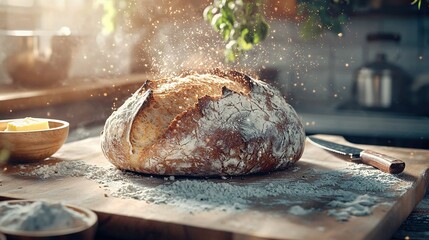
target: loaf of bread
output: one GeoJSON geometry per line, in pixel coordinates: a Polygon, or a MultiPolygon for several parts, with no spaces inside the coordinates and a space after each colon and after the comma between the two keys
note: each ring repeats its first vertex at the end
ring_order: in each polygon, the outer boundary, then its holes
{"type": "Polygon", "coordinates": [[[109,161],[120,169],[158,175],[213,176],[243,175],[284,169],[299,160],[304,150],[305,134],[303,126],[294,109],[288,104],[278,91],[266,83],[235,71],[212,70],[204,73],[187,73],[180,76],[155,80],[149,80],[118,108],[106,121],[101,139],[102,151],[109,161]]]}

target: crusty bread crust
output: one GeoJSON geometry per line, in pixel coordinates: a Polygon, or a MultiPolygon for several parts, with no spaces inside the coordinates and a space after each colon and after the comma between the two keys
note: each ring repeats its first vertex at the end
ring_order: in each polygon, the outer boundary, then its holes
{"type": "Polygon", "coordinates": [[[206,73],[188,73],[177,77],[148,81],[106,120],[101,140],[102,150],[108,160],[120,169],[129,170],[148,174],[167,175],[206,176],[242,175],[283,169],[298,161],[304,151],[305,134],[303,126],[296,112],[285,100],[277,90],[265,83],[235,71],[226,71],[214,70],[206,73]]]}

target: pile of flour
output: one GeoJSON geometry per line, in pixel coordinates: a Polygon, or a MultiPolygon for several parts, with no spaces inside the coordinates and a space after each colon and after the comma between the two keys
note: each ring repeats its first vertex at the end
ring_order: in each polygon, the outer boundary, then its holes
{"type": "MultiPolygon", "coordinates": [[[[73,161],[61,161],[55,165],[42,165],[21,174],[35,176],[43,179],[58,177],[84,177],[95,181],[101,185],[111,197],[136,199],[156,204],[164,204],[177,206],[185,211],[193,212],[217,210],[226,211],[237,211],[258,206],[271,207],[277,209],[283,209],[290,214],[297,215],[306,215],[318,212],[324,212],[340,221],[346,221],[352,216],[362,216],[371,214],[373,207],[379,204],[389,204],[389,198],[391,203],[393,198],[399,196],[411,186],[411,182],[402,179],[400,174],[396,175],[384,173],[370,166],[353,163],[348,163],[344,169],[334,170],[300,169],[299,165],[290,170],[300,173],[301,178],[277,178],[249,183],[241,181],[239,177],[215,179],[176,178],[172,176],[163,178],[139,175],[134,173],[121,171],[112,166],[107,168],[91,165],[79,160],[73,161]],[[316,203],[318,208],[306,206],[309,202],[316,203]]],[[[27,168],[24,164],[21,168],[27,168]]]]}
{"type": "Polygon", "coordinates": [[[68,208],[61,203],[51,203],[43,201],[37,201],[27,204],[21,204],[6,202],[0,202],[0,226],[12,230],[33,231],[56,230],[80,226],[78,225],[87,220],[83,214],[73,211],[68,208]]]}

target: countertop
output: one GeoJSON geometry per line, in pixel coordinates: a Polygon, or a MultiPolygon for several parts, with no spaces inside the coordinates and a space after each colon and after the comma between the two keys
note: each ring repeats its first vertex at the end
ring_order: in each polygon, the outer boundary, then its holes
{"type": "Polygon", "coordinates": [[[362,113],[348,113],[336,112],[324,113],[298,112],[302,118],[307,134],[323,134],[340,135],[349,141],[355,143],[399,147],[429,149],[429,117],[425,116],[411,116],[388,114],[370,113],[366,112],[362,113]]]}
{"type": "MultiPolygon", "coordinates": [[[[96,212],[99,217],[99,229],[98,234],[119,239],[138,239],[142,238],[163,239],[280,239],[390,239],[423,197],[428,183],[429,151],[422,150],[366,146],[372,149],[401,159],[408,164],[403,174],[396,176],[381,172],[369,166],[348,162],[306,141],[304,155],[293,167],[282,171],[238,177],[196,179],[151,177],[116,170],[105,157],[100,148],[100,137],[94,137],[66,144],[51,159],[35,164],[17,166],[7,165],[0,174],[2,181],[0,197],[11,199],[49,199],[53,201],[63,201],[90,209],[96,212]],[[371,210],[362,216],[359,212],[366,207],[355,202],[365,201],[365,206],[371,206],[371,210]],[[297,208],[310,210],[304,213],[291,210],[297,208]],[[344,218],[350,209],[354,209],[348,217],[346,222],[344,218]],[[214,192],[224,192],[220,196],[214,192]]],[[[345,143],[344,139],[338,136],[318,135],[332,141],[345,143]]]]}

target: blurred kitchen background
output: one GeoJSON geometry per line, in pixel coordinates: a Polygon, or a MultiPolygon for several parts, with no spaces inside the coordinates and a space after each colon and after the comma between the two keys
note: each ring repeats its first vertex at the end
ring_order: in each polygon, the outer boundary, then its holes
{"type": "Polygon", "coordinates": [[[24,117],[30,114],[62,118],[76,123],[75,133],[88,135],[89,125],[100,126],[108,115],[147,78],[175,74],[184,70],[217,67],[236,68],[263,79],[277,86],[302,117],[308,135],[317,133],[343,135],[350,141],[360,143],[422,148],[429,148],[429,1],[395,0],[304,1],[294,0],[264,0],[264,11],[270,28],[269,37],[235,63],[224,64],[223,51],[225,44],[222,39],[203,18],[203,9],[214,1],[206,0],[132,0],[0,0],[0,106],[0,118],[24,117]],[[306,22],[297,14],[302,3],[315,3],[323,5],[341,4],[343,13],[347,16],[339,31],[319,31],[319,11],[310,11],[305,17],[310,20],[306,22]],[[58,91],[65,97],[67,90],[77,94],[76,86],[86,85],[91,86],[110,81],[111,92],[103,94],[105,100],[98,102],[89,90],[87,97],[69,102],[64,106],[50,102],[53,92],[58,91]],[[52,72],[51,76],[40,75],[18,64],[28,61],[29,57],[16,57],[16,53],[25,51],[34,53],[36,48],[44,60],[39,64],[52,72]],[[48,90],[50,97],[45,104],[27,109],[23,103],[9,107],[13,97],[40,93],[43,89],[48,90]],[[56,84],[34,84],[26,82],[29,75],[31,79],[51,78],[59,80],[56,84]],[[135,84],[119,89],[120,79],[128,82],[141,76],[141,82],[136,79],[135,84]],[[126,89],[120,97],[117,92],[126,89]],[[55,41],[59,42],[55,51],[55,41]]]}

